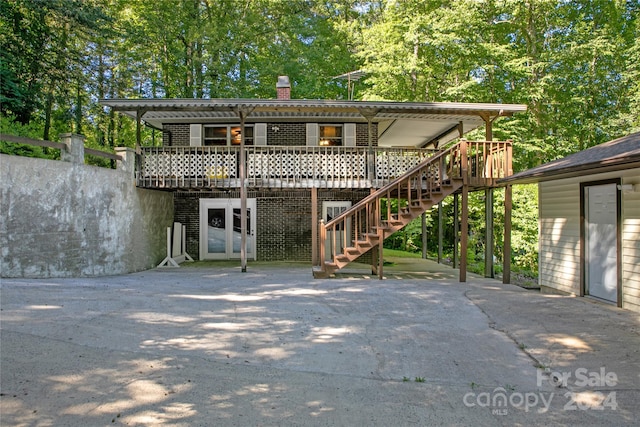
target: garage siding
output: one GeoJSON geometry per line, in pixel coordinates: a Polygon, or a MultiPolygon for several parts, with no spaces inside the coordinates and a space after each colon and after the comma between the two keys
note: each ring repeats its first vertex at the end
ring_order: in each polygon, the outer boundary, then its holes
{"type": "MultiPolygon", "coordinates": [[[[622,199],[623,224],[622,233],[622,245],[623,259],[622,266],[623,288],[623,308],[629,309],[640,313],[640,192],[622,192],[622,199]]],[[[640,187],[640,169],[636,169],[625,175],[622,182],[624,184],[635,184],[640,187]]]]}
{"type": "MultiPolygon", "coordinates": [[[[640,168],[623,171],[579,177],[539,183],[539,284],[546,290],[578,295],[580,291],[580,183],[599,181],[621,177],[623,184],[640,184],[640,168]]],[[[622,192],[622,199],[622,307],[640,313],[640,192],[622,192]]]]}
{"type": "Polygon", "coordinates": [[[572,294],[579,294],[580,272],[580,234],[579,223],[580,218],[579,185],[578,180],[568,180],[545,182],[539,184],[539,219],[540,223],[539,256],[539,263],[540,269],[539,282],[541,286],[572,294]]]}

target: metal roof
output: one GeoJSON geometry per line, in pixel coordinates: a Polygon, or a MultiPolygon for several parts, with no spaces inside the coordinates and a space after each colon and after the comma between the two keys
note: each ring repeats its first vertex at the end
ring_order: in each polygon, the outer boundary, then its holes
{"type": "Polygon", "coordinates": [[[438,137],[441,144],[459,137],[456,126],[461,122],[464,134],[485,124],[485,119],[491,120],[499,116],[509,116],[515,113],[526,111],[527,105],[517,104],[464,103],[434,102],[397,102],[318,100],[232,99],[101,99],[100,103],[135,119],[140,111],[142,121],[153,127],[161,129],[165,123],[217,123],[238,121],[237,111],[242,110],[247,112],[246,120],[250,123],[263,121],[306,122],[310,121],[325,122],[367,122],[367,117],[372,117],[372,121],[379,124],[379,144],[386,146],[423,146],[438,137]]]}

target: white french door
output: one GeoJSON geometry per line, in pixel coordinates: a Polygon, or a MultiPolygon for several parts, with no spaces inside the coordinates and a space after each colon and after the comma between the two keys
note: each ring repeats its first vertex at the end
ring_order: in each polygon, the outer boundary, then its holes
{"type": "Polygon", "coordinates": [[[615,183],[599,185],[592,185],[584,187],[585,249],[585,294],[616,303],[618,298],[617,235],[617,189],[615,183]]]}
{"type": "MultiPolygon", "coordinates": [[[[347,231],[342,226],[338,226],[335,232],[331,231],[327,231],[325,243],[325,258],[328,260],[332,258],[334,245],[335,240],[335,248],[337,253],[341,253],[344,247],[348,246],[344,236],[351,236],[351,226],[350,221],[347,221],[347,231]]],[[[324,201],[322,205],[322,216],[326,224],[327,223],[351,207],[351,201],[324,201]]]]}
{"type": "MultiPolygon", "coordinates": [[[[241,212],[240,199],[200,199],[200,259],[239,259],[241,251],[241,212]]],[[[247,199],[246,242],[246,254],[248,259],[255,259],[256,249],[255,229],[256,219],[256,199],[247,199]]]]}

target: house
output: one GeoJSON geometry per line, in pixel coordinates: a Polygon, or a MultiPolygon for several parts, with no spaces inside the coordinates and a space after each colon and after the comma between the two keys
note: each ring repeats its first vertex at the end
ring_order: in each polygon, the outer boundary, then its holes
{"type": "Polygon", "coordinates": [[[100,103],[137,121],[139,155],[136,177],[138,187],[167,190],[174,193],[175,220],[186,225],[186,251],[198,260],[239,258],[246,269],[245,259],[308,261],[332,272],[362,255],[381,261],[376,251],[384,238],[450,194],[494,187],[496,178],[510,175],[511,142],[491,142],[491,124],[498,118],[527,110],[525,105],[497,104],[339,101],[291,99],[291,87],[287,76],[281,76],[276,86],[277,99],[104,99],[100,103]],[[143,123],[162,132],[162,147],[140,146],[140,130],[143,123]],[[467,133],[481,126],[486,126],[488,141],[452,144],[467,133]],[[461,177],[461,170],[470,171],[469,179],[461,177]],[[397,179],[408,179],[413,170],[411,181],[397,184],[397,179]],[[461,154],[467,155],[463,165],[461,154]]]}
{"type": "Polygon", "coordinates": [[[539,199],[539,283],[543,291],[589,297],[640,313],[640,133],[634,133],[545,164],[500,180],[503,184],[538,183],[539,199]]]}

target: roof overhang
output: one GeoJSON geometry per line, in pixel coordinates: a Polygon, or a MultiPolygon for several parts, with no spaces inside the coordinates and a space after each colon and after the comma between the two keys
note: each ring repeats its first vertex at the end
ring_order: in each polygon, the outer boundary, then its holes
{"type": "Polygon", "coordinates": [[[497,180],[499,185],[528,184],[578,177],[581,176],[590,175],[640,168],[640,155],[622,160],[619,159],[589,164],[582,165],[568,169],[549,172],[540,171],[522,176],[515,175],[497,180]]]}
{"type": "Polygon", "coordinates": [[[176,123],[192,124],[223,123],[238,121],[238,111],[244,111],[247,123],[268,122],[368,122],[378,123],[379,146],[418,147],[443,144],[460,136],[460,128],[463,134],[484,125],[487,120],[493,120],[498,117],[526,111],[526,105],[518,104],[457,103],[437,102],[430,103],[310,100],[209,99],[102,99],[100,103],[134,119],[139,119],[151,127],[162,129],[165,124],[176,123]]]}
{"type": "Polygon", "coordinates": [[[640,168],[640,131],[593,147],[512,175],[497,181],[502,185],[535,183],[617,171],[640,168]]]}

